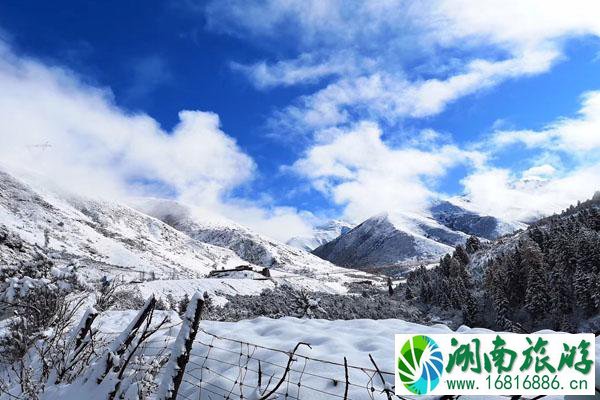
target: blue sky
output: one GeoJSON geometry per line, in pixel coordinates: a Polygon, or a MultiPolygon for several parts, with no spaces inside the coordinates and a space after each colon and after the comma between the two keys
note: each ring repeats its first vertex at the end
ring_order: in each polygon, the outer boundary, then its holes
{"type": "Polygon", "coordinates": [[[5,85],[7,124],[0,132],[11,152],[2,156],[6,164],[36,169],[14,153],[40,141],[50,141],[56,154],[35,154],[39,174],[51,171],[54,178],[65,175],[86,193],[175,197],[212,212],[232,218],[279,239],[307,232],[314,223],[333,217],[358,221],[381,211],[422,212],[434,197],[465,195],[474,209],[512,219],[525,219],[533,215],[554,211],[600,188],[599,126],[600,78],[600,9],[593,1],[575,1],[560,5],[534,1],[506,1],[501,10],[491,1],[446,0],[366,2],[322,1],[150,1],[143,3],[123,1],[49,2],[23,0],[0,3],[0,35],[4,58],[0,83],[5,85]],[[35,99],[23,105],[14,99],[27,88],[35,99]],[[105,122],[106,130],[86,124],[90,120],[105,122]],[[199,111],[182,119],[181,110],[199,111]],[[90,170],[99,184],[89,186],[90,170]],[[15,117],[9,108],[23,110],[15,117]]]}

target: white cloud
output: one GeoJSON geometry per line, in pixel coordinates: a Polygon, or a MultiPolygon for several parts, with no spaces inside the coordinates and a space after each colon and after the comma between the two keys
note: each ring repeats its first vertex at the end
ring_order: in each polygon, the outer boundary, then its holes
{"type": "Polygon", "coordinates": [[[254,228],[266,231],[280,239],[306,232],[310,229],[296,210],[273,207],[260,207],[228,196],[231,190],[251,180],[256,169],[254,161],[238,147],[235,141],[220,129],[218,116],[214,113],[188,110],[179,112],[180,122],[170,131],[163,130],[154,119],[144,114],[130,114],[116,107],[109,91],[84,84],[77,76],[65,69],[48,67],[37,61],[15,56],[8,47],[0,42],[0,145],[0,158],[3,164],[44,176],[72,190],[89,195],[121,198],[134,194],[170,194],[196,205],[208,207],[214,211],[238,215],[240,223],[248,222],[254,228]]]}
{"type": "Polygon", "coordinates": [[[506,79],[538,73],[547,70],[560,54],[555,51],[525,53],[511,59],[493,62],[479,59],[468,63],[465,71],[445,79],[432,79],[412,81],[405,78],[382,73],[376,73],[369,76],[339,80],[317,92],[299,99],[298,104],[290,106],[276,115],[272,122],[274,126],[310,130],[348,123],[365,116],[392,122],[404,117],[413,117],[418,118],[434,115],[444,110],[447,104],[463,96],[494,85],[506,79]]]}
{"type": "Polygon", "coordinates": [[[562,150],[574,154],[582,155],[600,149],[600,91],[592,91],[583,95],[582,106],[577,116],[572,118],[562,118],[551,124],[541,131],[523,130],[500,131],[493,133],[492,144],[503,146],[519,143],[531,148],[539,147],[554,151],[562,150]]]}
{"type": "Polygon", "coordinates": [[[543,0],[505,0],[500,3],[495,0],[442,0],[434,2],[433,15],[440,19],[430,19],[435,39],[447,45],[468,39],[486,43],[494,43],[510,49],[531,49],[546,45],[550,42],[568,37],[590,35],[600,36],[600,3],[594,0],[553,1],[543,0]]]}
{"type": "Polygon", "coordinates": [[[549,164],[545,164],[532,167],[523,172],[523,180],[543,180],[551,177],[556,174],[557,170],[555,167],[549,164]]]}
{"type": "Polygon", "coordinates": [[[381,131],[376,124],[363,122],[346,131],[340,130],[326,142],[316,144],[307,151],[304,157],[299,160],[291,167],[294,172],[310,180],[315,188],[331,198],[336,204],[344,206],[344,218],[360,221],[379,212],[399,210],[404,211],[421,211],[433,195],[437,195],[432,189],[435,179],[443,177],[449,168],[461,164],[481,166],[486,158],[481,153],[464,151],[451,144],[425,151],[410,147],[392,148],[381,139],[381,131]]]}
{"type": "Polygon", "coordinates": [[[417,46],[471,46],[493,44],[502,46],[507,49],[530,50],[552,41],[570,36],[600,35],[600,4],[594,0],[553,1],[543,0],[505,0],[500,3],[496,0],[423,0],[418,2],[407,0],[328,1],[310,0],[290,0],[286,1],[270,0],[219,0],[210,2],[206,9],[209,28],[244,36],[253,36],[257,38],[286,38],[293,35],[297,46],[303,49],[317,47],[346,48],[350,45],[366,48],[377,45],[373,40],[387,38],[386,42],[379,43],[379,48],[390,46],[410,38],[418,41],[417,46]]]}
{"type": "Polygon", "coordinates": [[[480,148],[487,148],[497,152],[511,145],[521,145],[531,149],[540,149],[544,152],[538,156],[533,166],[519,174],[503,169],[494,168],[482,169],[466,177],[463,182],[471,206],[484,213],[491,213],[511,219],[527,220],[542,215],[558,212],[577,202],[591,197],[600,187],[600,108],[600,91],[592,91],[582,95],[582,105],[577,115],[569,118],[559,118],[539,131],[531,130],[500,130],[493,133],[489,141],[480,144],[480,148]],[[562,162],[563,157],[569,161],[565,167],[562,162]]]}
{"type": "Polygon", "coordinates": [[[416,2],[407,0],[333,1],[276,0],[256,1],[220,0],[209,3],[206,13],[210,28],[260,42],[271,41],[298,53],[298,59],[274,62],[260,61],[243,69],[256,85],[262,88],[313,81],[326,76],[340,75],[334,82],[298,99],[294,104],[277,113],[271,122],[276,131],[292,129],[303,131],[352,122],[365,117],[389,122],[408,117],[420,118],[440,113],[450,102],[510,79],[547,72],[561,56],[563,42],[569,38],[589,35],[600,36],[600,3],[594,0],[577,0],[570,2],[539,0],[508,0],[500,3],[496,0],[425,0],[416,2]],[[338,58],[352,48],[355,68],[346,70],[331,66],[329,61],[338,58]],[[433,61],[437,65],[433,77],[415,75],[415,71],[433,61]],[[448,70],[437,62],[440,57],[452,67],[448,70]],[[409,65],[412,76],[406,76],[405,70],[409,65]],[[449,51],[453,56],[449,59],[443,56],[449,51]]]}
{"type": "MultiPolygon", "coordinates": [[[[294,166],[296,171],[308,177],[314,186],[345,207],[346,213],[354,216],[395,208],[418,208],[433,191],[426,188],[427,179],[442,176],[453,164],[447,161],[442,139],[432,136],[430,147],[418,147],[425,137],[417,132],[417,137],[405,139],[405,147],[392,148],[381,140],[381,135],[376,128],[352,128],[357,121],[366,120],[395,124],[406,118],[425,118],[442,112],[454,101],[509,80],[545,73],[563,58],[563,47],[569,39],[600,35],[600,3],[595,0],[551,1],[545,0],[394,0],[340,1],[267,0],[255,1],[221,0],[211,2],[206,10],[210,28],[269,45],[276,44],[299,57],[280,62],[260,61],[247,71],[257,85],[261,85],[257,71],[262,68],[263,87],[297,84],[308,78],[311,82],[326,82],[275,113],[269,122],[274,130],[284,136],[293,132],[308,133],[315,142],[294,166]],[[326,61],[351,48],[354,68],[330,73],[326,61]],[[426,160],[424,165],[411,165],[414,153],[426,160]],[[407,163],[407,169],[392,168],[407,163]],[[434,171],[421,170],[427,167],[440,168],[434,171]]],[[[559,120],[539,131],[496,129],[492,139],[479,147],[492,154],[510,144],[521,143],[544,152],[533,157],[529,168],[515,172],[482,164],[462,182],[474,205],[483,212],[527,219],[535,212],[554,212],[590,195],[598,186],[598,150],[600,146],[600,93],[591,92],[586,95],[579,116],[559,120]]]]}
{"type": "Polygon", "coordinates": [[[359,70],[353,55],[349,54],[339,54],[334,57],[323,59],[314,54],[304,53],[294,59],[288,60],[281,60],[273,63],[269,63],[262,61],[248,65],[232,62],[231,67],[234,71],[243,72],[258,89],[266,89],[278,86],[290,86],[300,84],[307,84],[314,83],[325,77],[351,74],[359,70]]]}
{"type": "Polygon", "coordinates": [[[484,214],[495,215],[510,220],[528,221],[546,215],[561,211],[581,200],[589,199],[600,187],[600,164],[578,167],[567,173],[545,180],[522,180],[512,174],[509,170],[496,168],[482,169],[464,178],[462,182],[465,188],[470,207],[484,214]]]}

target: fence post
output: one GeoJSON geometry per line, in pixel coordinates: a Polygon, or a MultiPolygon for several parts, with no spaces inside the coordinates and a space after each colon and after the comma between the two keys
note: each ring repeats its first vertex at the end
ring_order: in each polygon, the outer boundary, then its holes
{"type": "Polygon", "coordinates": [[[197,291],[188,304],[183,318],[183,322],[176,340],[168,362],[165,368],[165,372],[158,390],[157,400],[175,400],[184,375],[187,363],[188,363],[194,340],[198,331],[204,301],[202,292],[197,291]]]}
{"type": "Polygon", "coordinates": [[[116,357],[120,357],[127,349],[131,344],[142,324],[154,309],[156,302],[156,298],[152,295],[146,302],[143,307],[130,324],[112,343],[104,361],[92,375],[98,385],[100,384],[112,369],[114,365],[116,357]]]}
{"type": "Polygon", "coordinates": [[[262,385],[262,373],[261,362],[259,358],[258,363],[258,389],[260,389],[262,385]]]}
{"type": "Polygon", "coordinates": [[[344,357],[345,379],[345,383],[344,400],[347,400],[348,396],[349,385],[349,381],[348,368],[347,359],[348,358],[344,357]]]}

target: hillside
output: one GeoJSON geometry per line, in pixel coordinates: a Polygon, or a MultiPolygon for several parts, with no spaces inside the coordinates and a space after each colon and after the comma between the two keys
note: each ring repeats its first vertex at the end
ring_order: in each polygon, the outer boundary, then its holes
{"type": "MultiPolygon", "coordinates": [[[[118,277],[127,281],[154,281],[153,287],[160,293],[172,293],[178,298],[186,292],[166,289],[180,284],[169,281],[191,280],[216,292],[236,294],[255,294],[272,287],[271,281],[256,281],[249,285],[238,279],[225,285],[216,284],[219,280],[211,278],[205,283],[200,283],[212,271],[247,265],[259,270],[264,267],[271,268],[271,280],[313,290],[340,293],[347,291],[346,283],[365,278],[365,274],[343,269],[306,252],[262,237],[246,228],[230,222],[217,223],[207,217],[207,222],[184,219],[176,221],[173,213],[166,217],[166,222],[128,206],[114,202],[94,200],[44,185],[26,183],[0,170],[0,260],[4,266],[17,266],[41,253],[58,266],[74,266],[81,278],[96,283],[105,276],[118,277]]],[[[147,204],[168,205],[171,210],[177,209],[174,203],[148,199],[147,204]]]]}
{"type": "Polygon", "coordinates": [[[312,253],[337,265],[361,269],[396,265],[407,262],[428,259],[433,259],[451,250],[450,246],[440,243],[421,234],[420,235],[400,229],[392,222],[387,214],[384,214],[370,218],[353,229],[330,242],[314,250],[312,253]]]}
{"type": "Polygon", "coordinates": [[[89,199],[56,190],[35,188],[0,170],[0,223],[6,231],[18,236],[30,246],[37,246],[63,263],[81,264],[85,274],[96,278],[104,274],[113,275],[125,275],[138,277],[142,274],[150,274],[163,279],[171,277],[200,277],[217,267],[232,267],[245,263],[242,259],[229,250],[194,240],[156,219],[123,205],[89,199]]]}
{"type": "Polygon", "coordinates": [[[228,249],[232,251],[245,261],[256,265],[283,272],[311,276],[331,274],[330,279],[336,279],[337,274],[344,274],[348,271],[305,251],[285,244],[279,243],[225,218],[215,217],[193,207],[169,200],[151,199],[139,199],[133,203],[136,208],[158,219],[195,240],[228,249]]]}
{"type": "Polygon", "coordinates": [[[572,207],[559,214],[544,218],[534,223],[526,230],[487,244],[471,240],[466,249],[458,248],[452,257],[446,257],[438,267],[429,271],[421,269],[410,274],[406,286],[409,296],[445,310],[456,310],[467,322],[492,328],[519,331],[528,331],[545,328],[567,331],[600,331],[600,205],[600,195],[572,207]]]}
{"type": "Polygon", "coordinates": [[[491,216],[483,216],[446,201],[437,201],[431,205],[426,212],[420,213],[395,212],[382,214],[368,219],[361,224],[331,241],[315,249],[312,253],[337,265],[360,269],[385,269],[394,274],[401,271],[403,266],[434,262],[457,246],[466,242],[467,238],[472,235],[488,241],[526,227],[522,224],[506,222],[491,216]]]}

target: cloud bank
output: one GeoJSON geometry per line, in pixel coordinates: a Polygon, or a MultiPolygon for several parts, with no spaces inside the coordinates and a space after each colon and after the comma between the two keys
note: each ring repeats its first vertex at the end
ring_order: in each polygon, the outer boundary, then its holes
{"type": "Polygon", "coordinates": [[[495,131],[492,136],[454,144],[451,139],[433,136],[427,148],[419,144],[421,131],[399,144],[397,132],[411,120],[420,120],[440,114],[456,100],[494,87],[506,81],[543,74],[564,58],[565,42],[573,38],[600,37],[600,3],[593,0],[556,1],[536,0],[444,0],[332,1],[221,0],[210,2],[205,10],[209,29],[263,44],[266,49],[273,48],[274,59],[267,57],[248,64],[236,64],[234,69],[244,74],[254,86],[262,90],[310,83],[301,95],[271,115],[268,126],[286,138],[303,138],[309,144],[291,169],[320,191],[349,218],[363,218],[380,211],[423,209],[428,199],[444,194],[436,193],[436,182],[447,177],[448,171],[460,164],[468,169],[461,183],[470,208],[511,219],[528,219],[541,213],[555,212],[591,195],[600,185],[598,178],[600,137],[600,95],[594,91],[584,95],[580,112],[577,116],[559,118],[542,130],[495,131]],[[537,151],[533,159],[509,168],[495,166],[510,145],[537,151]]]}
{"type": "Polygon", "coordinates": [[[89,86],[67,69],[47,66],[36,60],[16,56],[6,44],[0,43],[0,139],[0,158],[5,165],[41,175],[71,190],[88,195],[112,198],[125,198],[132,195],[159,195],[175,198],[225,216],[235,216],[236,220],[279,239],[285,239],[288,235],[306,233],[309,227],[294,209],[254,203],[230,196],[232,190],[251,181],[257,168],[255,162],[241,150],[234,140],[220,129],[218,116],[214,113],[194,110],[184,110],[179,113],[179,123],[171,130],[165,130],[150,116],[143,114],[132,114],[117,107],[109,90],[89,86]]]}
{"type": "Polygon", "coordinates": [[[587,35],[600,36],[600,4],[592,0],[565,2],[537,0],[510,0],[499,3],[493,0],[355,1],[251,1],[226,0],[210,2],[206,9],[208,28],[257,41],[283,43],[298,55],[289,59],[262,60],[247,65],[235,64],[235,69],[244,73],[260,89],[326,81],[325,85],[300,97],[291,105],[276,113],[270,121],[275,130],[295,130],[307,134],[314,129],[353,123],[366,117],[392,123],[404,118],[419,118],[439,114],[453,101],[508,80],[547,72],[562,56],[562,44],[567,38],[587,35]]]}
{"type": "Polygon", "coordinates": [[[339,130],[327,140],[310,147],[302,158],[291,167],[293,171],[309,180],[315,188],[323,193],[337,204],[344,207],[344,217],[352,221],[361,221],[377,213],[398,211],[421,211],[428,203],[435,196],[435,181],[446,174],[448,169],[461,164],[476,167],[483,165],[485,157],[482,153],[466,151],[452,145],[437,146],[424,150],[413,147],[394,148],[383,141],[381,128],[372,123],[362,122],[347,130],[339,130]]]}

